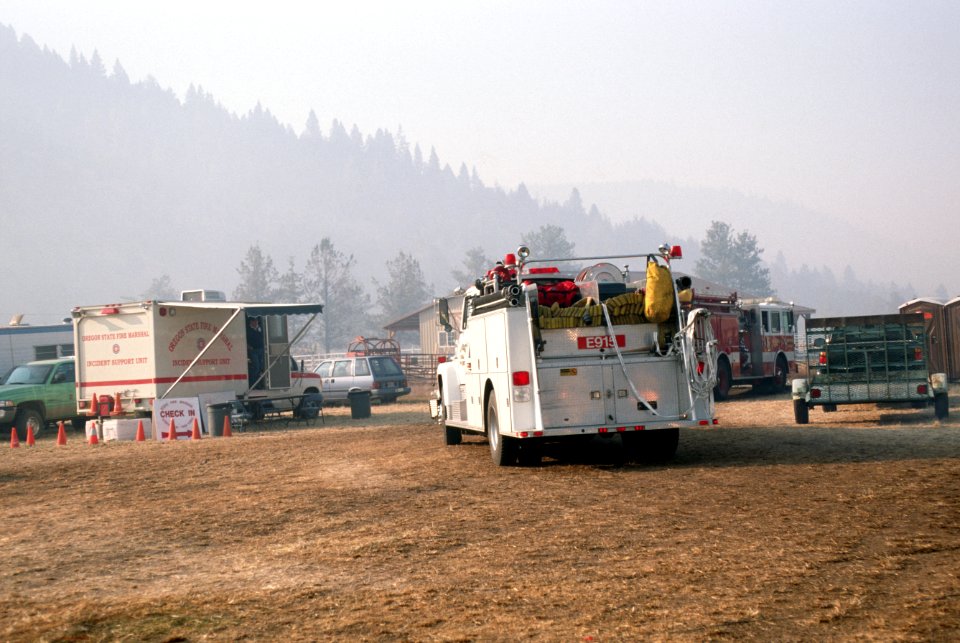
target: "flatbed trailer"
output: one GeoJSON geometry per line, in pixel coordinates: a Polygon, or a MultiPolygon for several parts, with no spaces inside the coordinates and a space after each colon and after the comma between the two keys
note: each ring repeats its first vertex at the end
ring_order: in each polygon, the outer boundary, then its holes
{"type": "Polygon", "coordinates": [[[836,411],[838,405],[870,403],[907,403],[919,407],[933,405],[938,420],[948,415],[947,373],[930,373],[928,367],[928,350],[925,323],[921,313],[841,317],[810,318],[806,324],[805,376],[793,381],[792,394],[796,424],[809,423],[809,410],[819,405],[826,412],[836,411]]]}

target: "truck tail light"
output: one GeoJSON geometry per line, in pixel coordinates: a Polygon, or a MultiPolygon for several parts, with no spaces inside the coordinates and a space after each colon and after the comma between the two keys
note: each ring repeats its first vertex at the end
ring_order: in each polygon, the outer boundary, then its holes
{"type": "Polygon", "coordinates": [[[531,379],[529,371],[516,371],[512,373],[512,398],[514,402],[528,402],[532,399],[530,387],[530,383],[531,379]]]}
{"type": "Polygon", "coordinates": [[[923,359],[922,348],[920,347],[915,347],[914,352],[914,360],[916,361],[920,361],[923,359]]]}
{"type": "Polygon", "coordinates": [[[821,393],[820,389],[815,388],[810,390],[810,397],[813,398],[819,398],[821,397],[821,393]]]}
{"type": "Polygon", "coordinates": [[[927,393],[927,385],[925,384],[919,384],[917,387],[917,393],[922,395],[926,395],[927,393]]]}
{"type": "Polygon", "coordinates": [[[377,381],[374,381],[371,385],[371,389],[380,389],[381,387],[381,383],[377,381]]]}
{"type": "Polygon", "coordinates": [[[819,353],[819,358],[818,363],[822,366],[826,366],[827,364],[827,352],[823,351],[819,353]]]}

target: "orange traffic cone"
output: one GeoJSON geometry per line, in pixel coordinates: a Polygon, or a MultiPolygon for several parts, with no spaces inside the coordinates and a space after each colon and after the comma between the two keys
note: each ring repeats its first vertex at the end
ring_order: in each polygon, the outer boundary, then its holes
{"type": "Polygon", "coordinates": [[[200,440],[201,438],[200,432],[199,425],[197,418],[194,418],[192,427],[191,440],[200,440]]]}
{"type": "Polygon", "coordinates": [[[18,448],[20,445],[18,436],[15,427],[11,427],[11,435],[10,444],[11,448],[18,448]]]}
{"type": "Polygon", "coordinates": [[[64,422],[60,421],[58,424],[58,434],[56,442],[57,446],[62,446],[66,445],[67,441],[65,427],[64,422]]]}
{"type": "Polygon", "coordinates": [[[99,440],[96,427],[94,427],[94,429],[90,436],[88,441],[89,445],[97,445],[99,444],[99,440]]]}
{"type": "Polygon", "coordinates": [[[139,420],[136,433],[136,441],[141,442],[145,442],[145,436],[143,424],[142,420],[139,420]]]}
{"type": "Polygon", "coordinates": [[[224,417],[222,436],[225,437],[232,437],[231,424],[229,415],[224,417]]]}
{"type": "Polygon", "coordinates": [[[173,418],[171,418],[168,431],[168,440],[173,441],[177,440],[176,427],[175,423],[173,418]]]}
{"type": "Polygon", "coordinates": [[[35,446],[35,438],[32,426],[28,425],[26,435],[26,440],[27,446],[35,446]]]}
{"type": "Polygon", "coordinates": [[[122,414],[121,400],[121,396],[120,392],[117,392],[114,397],[113,409],[111,412],[111,416],[118,416],[122,414]]]}
{"type": "Polygon", "coordinates": [[[95,416],[97,415],[99,403],[97,395],[94,393],[91,400],[90,407],[88,411],[88,416],[95,416]]]}

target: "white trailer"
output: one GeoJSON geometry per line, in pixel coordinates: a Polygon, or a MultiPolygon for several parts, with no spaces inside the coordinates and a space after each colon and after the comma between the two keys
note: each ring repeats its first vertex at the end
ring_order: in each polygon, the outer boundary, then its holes
{"type": "Polygon", "coordinates": [[[72,311],[77,371],[77,405],[81,413],[100,414],[99,408],[91,408],[93,398],[110,400],[110,415],[142,417],[151,414],[154,400],[208,394],[231,394],[248,401],[255,415],[262,409],[258,402],[299,394],[320,393],[321,387],[319,375],[303,372],[290,356],[290,348],[303,334],[322,309],[321,304],[255,304],[232,302],[144,301],[131,303],[78,307],[72,311]],[[262,372],[252,374],[249,367],[247,328],[249,318],[258,318],[263,334],[262,372]],[[294,339],[288,336],[289,315],[310,315],[294,339]]]}
{"type": "MultiPolygon", "coordinates": [[[[519,264],[511,269],[512,255],[466,292],[455,355],[437,367],[437,398],[431,401],[431,414],[443,426],[447,445],[460,444],[464,432],[486,435],[494,462],[501,465],[538,463],[545,443],[590,436],[618,436],[630,455],[640,459],[664,460],[674,456],[681,426],[714,425],[713,389],[715,382],[716,350],[706,310],[683,311],[669,267],[670,259],[680,255],[679,247],[662,246],[655,253],[627,256],[532,260],[526,247],[518,249],[519,264]],[[651,262],[670,292],[662,319],[653,319],[643,302],[654,294],[649,283],[631,281],[628,270],[608,263],[619,259],[651,262]],[[532,264],[596,261],[570,279],[556,269],[532,264]],[[549,301],[559,291],[561,301],[549,301]]],[[[438,315],[450,328],[445,300],[438,300],[438,315]]]]}
{"type": "Polygon", "coordinates": [[[74,355],[73,338],[73,330],[71,324],[41,325],[13,324],[0,327],[0,378],[4,377],[13,367],[33,361],[68,357],[74,355]]]}

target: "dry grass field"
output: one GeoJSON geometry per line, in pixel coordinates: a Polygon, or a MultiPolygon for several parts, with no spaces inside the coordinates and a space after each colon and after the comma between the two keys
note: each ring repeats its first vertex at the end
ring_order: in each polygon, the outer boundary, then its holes
{"type": "Polygon", "coordinates": [[[532,468],[496,468],[479,436],[447,448],[422,399],[374,408],[369,420],[351,420],[348,408],[327,409],[324,425],[264,424],[236,436],[194,442],[85,444],[77,432],[60,448],[49,431],[33,448],[0,448],[0,639],[64,641],[323,640],[545,640],[578,641],[752,639],[756,640],[960,640],[960,405],[940,424],[930,410],[857,408],[826,414],[816,408],[807,426],[794,426],[789,396],[763,397],[741,392],[719,406],[720,426],[682,432],[678,456],[669,466],[619,464],[615,439],[532,468]]]}

